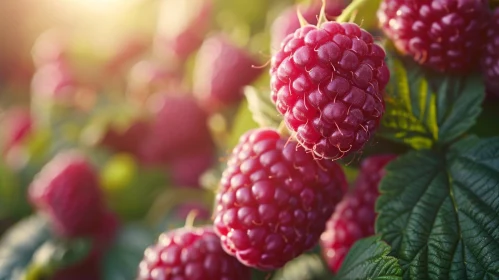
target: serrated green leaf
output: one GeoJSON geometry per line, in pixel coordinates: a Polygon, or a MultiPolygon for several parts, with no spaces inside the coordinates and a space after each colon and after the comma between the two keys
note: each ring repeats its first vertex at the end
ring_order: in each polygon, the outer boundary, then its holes
{"type": "Polygon", "coordinates": [[[0,280],[17,280],[23,272],[27,265],[30,263],[34,253],[47,239],[52,238],[48,227],[45,221],[40,216],[31,216],[21,221],[7,231],[0,242],[0,280]]]}
{"type": "Polygon", "coordinates": [[[123,280],[136,279],[138,266],[143,257],[144,251],[147,247],[155,242],[154,237],[148,229],[138,225],[128,225],[121,229],[113,245],[107,253],[104,260],[103,267],[103,280],[123,280]]]}
{"type": "Polygon", "coordinates": [[[379,133],[380,136],[409,145],[416,149],[430,148],[435,144],[448,144],[472,127],[481,111],[481,106],[484,96],[483,82],[478,75],[460,76],[443,75],[424,70],[414,62],[400,59],[392,55],[388,63],[392,76],[389,84],[386,89],[386,110],[379,133]]]}
{"type": "Polygon", "coordinates": [[[499,275],[499,202],[499,138],[480,140],[475,137],[469,137],[458,142],[452,146],[447,154],[439,153],[426,150],[411,152],[395,160],[387,166],[387,173],[380,185],[380,197],[377,202],[378,219],[376,225],[376,230],[392,246],[394,254],[399,258],[404,274],[404,279],[498,279],[499,275]]]}
{"type": "Polygon", "coordinates": [[[382,0],[354,0],[345,8],[340,16],[335,21],[342,22],[347,22],[347,21],[356,23],[364,29],[369,29],[376,28],[378,22],[376,13],[382,0]]]}
{"type": "Polygon", "coordinates": [[[277,128],[282,120],[282,118],[276,109],[274,103],[273,105],[271,101],[269,92],[259,91],[253,87],[247,86],[249,87],[245,87],[244,93],[248,102],[248,105],[253,117],[253,120],[257,123],[262,127],[270,127],[277,128]]]}
{"type": "Polygon", "coordinates": [[[400,267],[396,258],[388,256],[391,247],[381,240],[379,236],[372,236],[358,241],[354,244],[345,258],[340,270],[335,279],[353,280],[354,279],[372,279],[395,280],[402,279],[402,272],[400,267]]]}

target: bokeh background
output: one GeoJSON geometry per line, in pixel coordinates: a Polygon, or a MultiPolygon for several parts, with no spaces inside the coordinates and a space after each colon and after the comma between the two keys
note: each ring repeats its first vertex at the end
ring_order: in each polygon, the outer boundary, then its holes
{"type": "MultiPolygon", "coordinates": [[[[36,212],[27,199],[27,191],[33,179],[43,166],[57,155],[69,150],[77,150],[86,156],[94,168],[107,205],[118,221],[116,234],[106,242],[108,248],[99,261],[99,278],[112,280],[134,279],[145,248],[154,242],[160,232],[183,226],[188,215],[196,211],[195,224],[210,223],[214,193],[228,154],[243,133],[259,126],[278,126],[281,120],[269,98],[268,63],[283,37],[299,27],[296,11],[298,7],[306,20],[314,24],[320,9],[320,0],[51,0],[4,0],[0,5],[0,233],[0,279],[17,279],[22,274],[30,279],[42,279],[49,269],[85,254],[76,243],[57,244],[58,237],[36,212]],[[54,241],[64,254],[34,260],[32,256],[54,241]]],[[[329,275],[322,262],[318,249],[297,259],[281,270],[272,274],[254,271],[254,279],[328,279],[329,275]]],[[[364,149],[363,156],[386,151],[400,154],[408,148],[376,138],[364,149]]],[[[494,135],[487,124],[497,116],[494,110],[486,110],[474,131],[482,136],[494,135]]],[[[350,0],[327,0],[326,12],[329,19],[338,16],[350,0]]],[[[353,157],[344,160],[346,174],[350,180],[356,176],[358,163],[353,157]]]]}
{"type": "MultiPolygon", "coordinates": [[[[280,119],[269,99],[268,61],[283,37],[299,26],[296,10],[299,4],[305,17],[313,23],[319,13],[321,1],[261,0],[83,0],[5,0],[0,5],[0,233],[0,279],[45,279],[62,269],[53,279],[134,279],[145,248],[156,240],[158,233],[184,225],[187,216],[195,212],[195,224],[209,223],[214,195],[227,155],[243,133],[260,125],[278,126],[280,119]],[[27,194],[30,184],[43,167],[59,154],[75,150],[84,155],[94,169],[107,206],[117,224],[112,223],[113,234],[104,241],[106,249],[98,259],[98,276],[85,276],[82,271],[93,271],[87,265],[78,265],[92,249],[85,238],[61,238],[29,201],[27,194]],[[45,254],[49,247],[56,253],[45,254]]],[[[303,255],[304,262],[287,274],[299,276],[327,272],[317,255],[303,255]]],[[[349,1],[337,0],[328,2],[328,16],[338,15],[349,1]]],[[[254,271],[255,279],[269,278],[271,274],[254,271]]]]}

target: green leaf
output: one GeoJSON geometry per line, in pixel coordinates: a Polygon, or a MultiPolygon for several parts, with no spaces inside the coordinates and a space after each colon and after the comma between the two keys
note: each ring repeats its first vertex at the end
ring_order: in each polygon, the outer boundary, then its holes
{"type": "Polygon", "coordinates": [[[253,120],[261,126],[259,127],[270,127],[277,128],[282,120],[282,118],[276,109],[274,104],[271,102],[269,93],[264,91],[259,91],[253,87],[248,86],[244,88],[244,93],[248,102],[248,105],[253,117],[253,120]]]}
{"type": "Polygon", "coordinates": [[[239,141],[240,136],[247,132],[247,131],[251,129],[258,128],[259,124],[255,122],[253,118],[252,113],[249,108],[247,100],[243,100],[240,105],[236,114],[234,117],[234,121],[232,126],[230,130],[230,133],[227,140],[226,147],[231,150],[239,141]]]}
{"type": "Polygon", "coordinates": [[[0,219],[19,218],[23,215],[29,212],[29,207],[27,206],[25,189],[21,187],[20,183],[16,175],[0,160],[0,219]]]}
{"type": "Polygon", "coordinates": [[[373,279],[394,280],[401,279],[402,272],[396,258],[389,256],[390,246],[380,240],[380,236],[367,237],[356,242],[345,258],[340,270],[335,279],[373,279]]]}
{"type": "Polygon", "coordinates": [[[332,275],[326,265],[318,254],[313,254],[309,253],[307,254],[303,254],[287,263],[283,268],[277,271],[271,279],[274,280],[314,280],[331,279],[332,275]]]}
{"type": "Polygon", "coordinates": [[[88,255],[91,249],[91,240],[82,238],[80,239],[67,240],[53,239],[49,239],[38,248],[33,255],[32,260],[26,270],[25,277],[26,280],[32,280],[45,279],[50,277],[59,270],[73,265],[85,259],[88,255]]]}
{"type": "Polygon", "coordinates": [[[45,241],[51,237],[49,229],[45,221],[40,216],[31,216],[21,221],[7,231],[0,242],[0,280],[17,280],[23,272],[27,265],[30,263],[34,253],[45,241]]]}
{"type": "Polygon", "coordinates": [[[144,251],[147,247],[155,242],[154,238],[148,230],[138,225],[126,225],[120,232],[113,245],[107,253],[104,260],[103,267],[103,280],[121,280],[136,279],[138,266],[143,257],[144,251]]]}
{"type": "Polygon", "coordinates": [[[387,166],[387,173],[380,185],[380,195],[376,207],[379,216],[376,225],[376,230],[392,246],[394,253],[400,260],[405,279],[498,279],[499,275],[499,198],[499,138],[480,140],[475,137],[468,137],[452,145],[447,154],[438,153],[426,150],[414,151],[400,157],[387,166]]]}
{"type": "Polygon", "coordinates": [[[376,28],[378,22],[376,13],[382,0],[354,0],[345,8],[340,16],[335,21],[342,22],[353,22],[358,24],[364,29],[369,29],[376,28]]]}
{"type": "Polygon", "coordinates": [[[407,144],[417,149],[429,148],[436,144],[448,144],[472,127],[481,111],[481,107],[484,97],[483,83],[479,75],[458,76],[444,75],[424,70],[414,62],[400,59],[392,55],[388,63],[392,76],[386,90],[386,111],[382,123],[379,135],[394,141],[407,144]]]}

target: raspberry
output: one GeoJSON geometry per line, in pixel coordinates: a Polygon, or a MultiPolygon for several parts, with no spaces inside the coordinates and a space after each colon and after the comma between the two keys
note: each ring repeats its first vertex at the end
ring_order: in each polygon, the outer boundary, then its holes
{"type": "Polygon", "coordinates": [[[384,61],[385,53],[381,47],[374,43],[371,35],[353,23],[326,22],[319,27],[309,25],[301,28],[284,40],[280,51],[272,57],[271,78],[272,99],[278,110],[284,117],[285,122],[289,129],[296,133],[296,138],[300,144],[320,158],[337,159],[360,149],[368,141],[379,124],[380,119],[384,112],[383,90],[388,82],[390,74],[384,61]]]}
{"type": "Polygon", "coordinates": [[[75,152],[66,152],[59,154],[42,168],[40,172],[35,178],[29,188],[29,198],[32,204],[42,213],[48,216],[56,232],[63,237],[77,237],[89,235],[99,226],[105,209],[103,201],[103,197],[98,182],[98,178],[96,173],[92,167],[83,156],[75,152]]]}
{"type": "Polygon", "coordinates": [[[264,270],[280,268],[287,262],[313,247],[317,242],[325,227],[325,223],[342,197],[346,189],[345,177],[339,165],[331,161],[323,160],[317,161],[295,142],[282,138],[275,130],[265,129],[256,129],[248,132],[242,136],[238,144],[234,149],[223,174],[216,199],[214,228],[221,237],[223,249],[230,254],[234,255],[245,265],[264,270]]]}
{"type": "Polygon", "coordinates": [[[357,240],[374,234],[374,226],[376,214],[374,209],[376,200],[379,194],[378,189],[379,182],[384,175],[384,166],[396,157],[392,155],[381,155],[371,157],[364,160],[361,165],[360,174],[355,184],[354,191],[343,198],[343,199],[338,205],[335,211],[327,223],[326,230],[321,237],[321,243],[323,254],[331,270],[337,272],[350,248],[357,240]]]}
{"type": "Polygon", "coordinates": [[[211,167],[214,163],[215,156],[213,147],[211,145],[205,149],[188,154],[184,155],[173,160],[171,164],[171,171],[172,181],[176,186],[185,187],[199,187],[199,180],[202,174],[211,167]]]}
{"type": "Polygon", "coordinates": [[[150,164],[162,164],[175,158],[183,156],[191,151],[193,147],[199,148],[213,145],[210,132],[207,125],[207,115],[197,103],[193,97],[186,95],[160,95],[152,104],[159,107],[156,111],[153,121],[150,125],[149,132],[145,135],[140,148],[140,156],[143,161],[150,164]]]}
{"type": "Polygon", "coordinates": [[[494,95],[499,96],[499,8],[496,8],[493,13],[488,30],[487,35],[487,41],[486,45],[482,59],[482,70],[484,74],[487,92],[494,95]]]}
{"type": "MultiPolygon", "coordinates": [[[[293,6],[287,9],[274,20],[271,29],[271,50],[274,52],[279,50],[281,42],[290,34],[294,33],[298,29],[300,28],[300,24],[296,10],[300,10],[300,12],[306,21],[311,24],[317,24],[318,18],[321,8],[320,1],[316,1],[311,5],[306,7],[302,6],[293,6]]],[[[337,0],[328,0],[326,3],[326,17],[331,20],[340,15],[345,5],[345,1],[337,0]]]]}
{"type": "Polygon", "coordinates": [[[194,73],[194,90],[195,94],[209,109],[214,110],[224,106],[232,105],[242,100],[243,96],[242,90],[244,86],[253,82],[262,72],[263,68],[253,68],[260,63],[243,49],[239,48],[234,45],[222,34],[217,34],[206,39],[198,52],[196,59],[194,73]]]}
{"type": "Polygon", "coordinates": [[[397,49],[403,54],[410,55],[419,63],[441,71],[465,72],[474,68],[477,54],[481,51],[484,41],[484,34],[487,23],[488,5],[486,0],[466,0],[462,1],[448,0],[423,0],[419,1],[389,0],[384,0],[378,11],[378,17],[382,28],[386,34],[394,43],[397,49]]]}
{"type": "Polygon", "coordinates": [[[164,233],[160,235],[158,243],[149,247],[145,250],[144,257],[139,266],[139,271],[137,280],[162,280],[177,279],[200,280],[210,279],[241,280],[247,280],[251,279],[251,272],[249,268],[245,267],[234,258],[226,254],[220,245],[220,240],[211,227],[194,228],[183,228],[164,233]]]}

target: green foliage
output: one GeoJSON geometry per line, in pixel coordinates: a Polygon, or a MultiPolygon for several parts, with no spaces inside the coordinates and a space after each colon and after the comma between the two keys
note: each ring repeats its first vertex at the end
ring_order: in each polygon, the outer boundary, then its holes
{"type": "Polygon", "coordinates": [[[231,131],[227,141],[228,148],[233,148],[238,142],[240,137],[249,130],[259,127],[258,123],[254,121],[251,110],[249,108],[249,101],[245,100],[240,104],[237,114],[236,112],[234,123],[231,129],[231,131]]]}
{"type": "Polygon", "coordinates": [[[154,243],[154,238],[150,231],[139,225],[130,224],[121,229],[111,248],[106,255],[103,266],[103,280],[122,280],[135,279],[139,262],[142,260],[145,248],[154,243]]]}
{"type": "Polygon", "coordinates": [[[468,137],[452,145],[446,153],[427,150],[413,151],[389,164],[387,168],[387,173],[380,186],[381,195],[377,203],[378,218],[376,229],[393,248],[393,252],[400,260],[405,279],[497,279],[499,272],[499,223],[497,217],[499,210],[499,138],[480,140],[475,137],[468,137]]]}
{"type": "Polygon", "coordinates": [[[353,0],[344,10],[340,16],[335,21],[342,22],[352,22],[356,23],[366,30],[372,29],[377,27],[378,20],[377,19],[376,12],[382,0],[353,0]]]}
{"type": "Polygon", "coordinates": [[[484,98],[484,88],[480,75],[470,75],[464,77],[438,74],[426,71],[417,66],[415,62],[400,59],[393,55],[388,63],[391,71],[391,79],[386,91],[386,110],[379,134],[391,140],[407,144],[416,149],[430,148],[436,144],[440,145],[450,143],[473,126],[481,110],[481,104],[484,98]]]}
{"type": "Polygon", "coordinates": [[[278,128],[282,120],[282,118],[276,109],[274,104],[270,101],[270,93],[266,91],[258,90],[252,87],[246,87],[244,92],[248,103],[249,110],[251,111],[253,119],[261,127],[267,127],[278,128]]]}
{"type": "Polygon", "coordinates": [[[2,162],[0,162],[0,219],[18,218],[27,212],[27,205],[25,196],[25,192],[21,186],[19,181],[15,173],[2,162]]]}
{"type": "Polygon", "coordinates": [[[396,258],[388,255],[390,251],[390,246],[385,243],[377,236],[373,236],[358,241],[354,244],[345,258],[340,270],[334,279],[352,279],[393,280],[402,279],[402,272],[396,258]]]}
{"type": "Polygon", "coordinates": [[[49,239],[38,248],[33,255],[32,261],[31,261],[26,270],[24,277],[25,280],[33,280],[46,279],[51,277],[59,270],[73,265],[85,259],[90,252],[92,244],[90,240],[86,239],[76,239],[68,241],[56,239],[49,239]]]}
{"type": "Polygon", "coordinates": [[[276,272],[274,276],[270,279],[275,280],[320,280],[331,279],[332,275],[326,265],[318,254],[302,254],[302,255],[287,263],[283,268],[276,272]]]}
{"type": "Polygon", "coordinates": [[[35,252],[45,241],[51,237],[50,232],[46,223],[40,216],[31,216],[21,221],[7,231],[0,242],[0,280],[17,280],[23,273],[26,266],[30,263],[35,252]]]}

